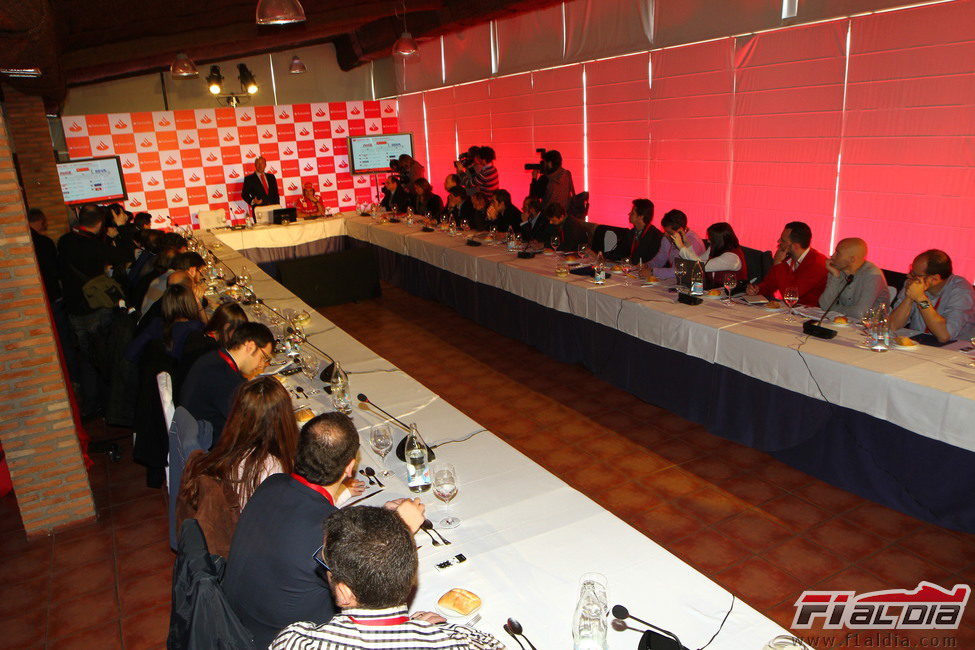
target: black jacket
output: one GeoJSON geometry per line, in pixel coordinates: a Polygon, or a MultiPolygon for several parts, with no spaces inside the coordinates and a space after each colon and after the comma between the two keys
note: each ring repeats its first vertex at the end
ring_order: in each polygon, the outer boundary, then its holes
{"type": "Polygon", "coordinates": [[[381,204],[384,208],[392,212],[398,213],[405,212],[407,207],[411,206],[412,202],[411,196],[403,187],[398,185],[395,191],[391,193],[384,187],[382,191],[383,197],[381,204]]]}
{"type": "Polygon", "coordinates": [[[524,225],[519,225],[522,238],[526,241],[536,241],[543,242],[547,244],[549,240],[548,233],[549,225],[544,217],[539,214],[536,218],[534,224],[530,220],[526,221],[524,225]]]}
{"type": "Polygon", "coordinates": [[[39,268],[49,301],[53,303],[61,298],[61,289],[59,281],[58,258],[57,248],[52,239],[37,232],[32,227],[31,232],[32,241],[39,268]]]}
{"type": "MultiPolygon", "coordinates": [[[[506,233],[510,228],[516,232],[520,231],[521,217],[521,211],[509,204],[505,209],[503,213],[499,214],[494,224],[496,226],[499,233],[506,233]]],[[[492,222],[488,221],[488,228],[492,222]]]]}
{"type": "Polygon", "coordinates": [[[631,229],[627,238],[613,251],[615,259],[622,259],[628,256],[635,264],[637,260],[648,262],[654,258],[659,250],[661,244],[663,233],[651,224],[644,232],[638,233],[631,229]],[[634,248],[634,241],[637,242],[634,248]]]}
{"type": "Polygon", "coordinates": [[[260,206],[274,205],[279,203],[279,192],[277,182],[275,176],[271,174],[265,174],[268,186],[267,192],[265,192],[263,185],[255,172],[246,176],[245,175],[241,196],[244,201],[250,205],[252,200],[255,198],[261,199],[260,206]]]}
{"type": "Polygon", "coordinates": [[[423,216],[429,213],[434,218],[438,217],[443,210],[444,205],[442,200],[437,194],[430,194],[422,198],[419,196],[415,197],[413,204],[413,210],[416,215],[423,216]]]}
{"type": "Polygon", "coordinates": [[[243,376],[226,362],[218,349],[204,354],[195,362],[187,374],[179,393],[177,404],[186,408],[197,420],[206,420],[213,426],[213,444],[218,440],[230,411],[236,389],[244,380],[243,376]]]}
{"type": "Polygon", "coordinates": [[[87,281],[103,273],[106,267],[122,261],[122,256],[104,242],[102,236],[82,230],[67,233],[58,240],[58,257],[65,307],[69,314],[84,315],[92,312],[83,294],[82,288],[87,281]]]}
{"type": "Polygon", "coordinates": [[[559,235],[559,246],[558,250],[566,252],[575,252],[582,243],[588,243],[588,234],[584,226],[578,221],[572,218],[566,217],[564,221],[558,226],[549,225],[548,238],[544,240],[547,245],[550,241],[552,236],[559,235]]]}

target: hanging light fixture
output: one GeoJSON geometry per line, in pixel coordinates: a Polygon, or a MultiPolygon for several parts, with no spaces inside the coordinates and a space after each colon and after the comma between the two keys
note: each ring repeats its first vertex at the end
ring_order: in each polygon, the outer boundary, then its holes
{"type": "Polygon", "coordinates": [[[293,55],[290,65],[289,70],[289,74],[302,74],[306,72],[306,67],[302,60],[297,55],[293,55]]]}
{"type": "Polygon", "coordinates": [[[400,38],[395,43],[392,50],[392,54],[405,59],[417,55],[418,51],[417,43],[409,31],[404,31],[400,38]]]}
{"type": "Polygon", "coordinates": [[[261,25],[281,25],[305,22],[306,18],[303,8],[299,0],[258,0],[256,12],[256,24],[261,25]]]}
{"type": "Polygon", "coordinates": [[[223,76],[220,71],[220,67],[217,65],[212,65],[206,80],[209,92],[213,95],[220,95],[222,91],[223,76]]]}
{"type": "Polygon", "coordinates": [[[174,79],[180,79],[195,78],[199,76],[198,71],[193,61],[183,52],[177,54],[173,62],[170,67],[171,77],[174,79]]]}
{"type": "Polygon", "coordinates": [[[256,94],[258,92],[259,88],[253,73],[249,70],[245,64],[238,64],[239,75],[239,79],[242,89],[246,91],[247,94],[252,95],[256,94]]]}

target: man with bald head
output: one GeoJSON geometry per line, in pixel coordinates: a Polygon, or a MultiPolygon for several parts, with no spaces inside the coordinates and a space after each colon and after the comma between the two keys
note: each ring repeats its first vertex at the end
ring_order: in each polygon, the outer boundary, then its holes
{"type": "Polygon", "coordinates": [[[838,242],[832,256],[826,260],[825,266],[828,273],[826,286],[819,299],[819,306],[826,310],[835,299],[837,300],[831,311],[838,312],[851,319],[860,319],[864,313],[882,299],[886,301],[888,297],[888,290],[886,280],[881,269],[871,262],[867,261],[867,243],[859,238],[847,238],[838,242]]]}
{"type": "Polygon", "coordinates": [[[241,197],[252,208],[258,206],[278,205],[280,201],[277,183],[274,175],[265,173],[266,161],[263,157],[259,157],[254,160],[254,173],[247,175],[244,180],[241,197]]]}
{"type": "Polygon", "coordinates": [[[891,331],[906,327],[916,332],[932,335],[941,344],[956,340],[966,340],[975,335],[975,292],[970,281],[953,273],[953,264],[947,253],[937,249],[931,249],[920,254],[914,259],[904,285],[897,298],[896,305],[890,317],[891,331]]]}

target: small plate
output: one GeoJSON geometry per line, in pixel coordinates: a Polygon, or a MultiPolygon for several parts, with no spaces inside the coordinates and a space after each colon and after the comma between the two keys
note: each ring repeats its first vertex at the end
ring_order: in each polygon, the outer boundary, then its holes
{"type": "Polygon", "coordinates": [[[910,351],[914,351],[923,346],[920,345],[906,346],[897,344],[892,342],[891,347],[899,350],[910,351]]]}
{"type": "Polygon", "coordinates": [[[770,307],[767,303],[761,307],[766,311],[774,313],[784,311],[787,309],[784,305],[776,307],[770,307]]]}
{"type": "Polygon", "coordinates": [[[831,325],[835,327],[849,327],[854,324],[852,322],[842,323],[838,323],[834,321],[830,321],[831,325]]]}
{"type": "Polygon", "coordinates": [[[446,618],[467,618],[472,616],[481,610],[483,606],[483,600],[482,604],[467,614],[461,614],[452,610],[440,607],[439,602],[435,604],[435,610],[446,618]]]}
{"type": "Polygon", "coordinates": [[[721,294],[713,295],[706,293],[702,296],[704,299],[711,300],[718,300],[726,297],[726,295],[723,291],[721,294]]]}

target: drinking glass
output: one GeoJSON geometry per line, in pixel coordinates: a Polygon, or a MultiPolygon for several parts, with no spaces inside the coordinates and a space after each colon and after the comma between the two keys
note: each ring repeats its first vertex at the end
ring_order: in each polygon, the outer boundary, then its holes
{"type": "Polygon", "coordinates": [[[559,250],[560,240],[558,236],[552,236],[550,241],[550,245],[554,253],[559,250]]]}
{"type": "Polygon", "coordinates": [[[581,261],[585,259],[588,253],[588,246],[585,242],[579,245],[579,246],[577,251],[581,261]]]}
{"type": "Polygon", "coordinates": [[[787,322],[794,322],[795,320],[793,309],[798,302],[798,289],[795,287],[787,287],[783,293],[783,300],[789,308],[789,314],[785,320],[787,322]]]}
{"type": "Polygon", "coordinates": [[[678,287],[683,286],[686,275],[687,268],[686,261],[681,258],[674,259],[674,271],[676,284],[678,287]]]}
{"type": "Polygon", "coordinates": [[[467,220],[468,219],[462,219],[460,226],[460,230],[464,233],[466,234],[470,230],[470,226],[467,220]]]}
{"type": "Polygon", "coordinates": [[[332,397],[333,407],[337,410],[347,415],[351,414],[352,410],[348,384],[342,382],[332,383],[332,397]]]}
{"type": "MultiPolygon", "coordinates": [[[[434,495],[446,505],[456,496],[458,491],[456,483],[456,470],[452,464],[444,463],[439,463],[434,467],[432,487],[434,495]]],[[[459,518],[449,513],[438,523],[439,527],[448,529],[457,527],[460,522],[459,518]]]]}
{"type": "Polygon", "coordinates": [[[729,272],[724,275],[723,281],[723,285],[727,293],[727,298],[730,303],[732,292],[737,285],[738,281],[735,273],[729,272]]]}
{"type": "Polygon", "coordinates": [[[555,272],[557,277],[565,277],[568,275],[569,271],[567,263],[563,257],[557,257],[555,265],[555,272]]]}
{"type": "Polygon", "coordinates": [[[390,471],[387,469],[385,459],[387,455],[392,448],[393,444],[391,430],[389,424],[382,424],[374,427],[371,432],[370,437],[370,444],[372,449],[382,460],[383,468],[381,473],[384,477],[390,475],[390,471]]]}

